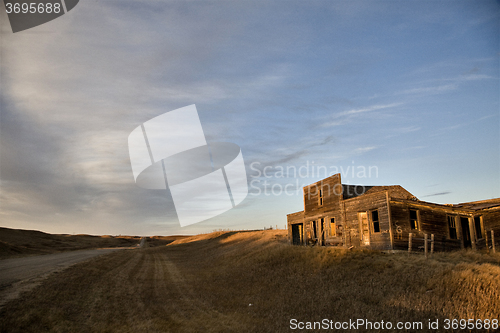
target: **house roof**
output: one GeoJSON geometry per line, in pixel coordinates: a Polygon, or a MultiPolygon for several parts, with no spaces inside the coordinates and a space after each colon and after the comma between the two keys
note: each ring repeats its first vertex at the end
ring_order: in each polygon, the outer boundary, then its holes
{"type": "Polygon", "coordinates": [[[500,198],[496,198],[494,199],[484,200],[471,202],[461,203],[452,205],[453,207],[474,210],[479,210],[497,207],[500,207],[500,198]]]}
{"type": "Polygon", "coordinates": [[[395,192],[400,192],[403,194],[401,198],[407,199],[416,198],[412,194],[399,185],[377,186],[356,185],[342,184],[343,192],[343,200],[354,198],[362,195],[369,194],[386,191],[395,192]]]}

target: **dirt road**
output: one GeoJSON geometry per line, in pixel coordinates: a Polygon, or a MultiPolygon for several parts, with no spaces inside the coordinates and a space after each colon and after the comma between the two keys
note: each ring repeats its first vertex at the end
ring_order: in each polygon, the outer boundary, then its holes
{"type": "Polygon", "coordinates": [[[8,301],[17,297],[20,292],[32,289],[51,273],[59,271],[76,263],[121,249],[119,248],[99,249],[73,251],[54,254],[32,256],[19,258],[15,258],[0,260],[0,308],[8,301]]]}
{"type": "Polygon", "coordinates": [[[206,284],[197,274],[197,265],[185,260],[194,256],[183,251],[170,251],[164,247],[120,251],[79,263],[59,273],[52,275],[31,292],[20,297],[13,302],[7,303],[0,311],[0,332],[38,332],[40,328],[50,327],[50,331],[85,332],[228,332],[245,332],[243,316],[223,311],[212,303],[212,298],[217,296],[197,288],[206,284]],[[25,325],[16,321],[36,317],[37,323],[25,325]]]}

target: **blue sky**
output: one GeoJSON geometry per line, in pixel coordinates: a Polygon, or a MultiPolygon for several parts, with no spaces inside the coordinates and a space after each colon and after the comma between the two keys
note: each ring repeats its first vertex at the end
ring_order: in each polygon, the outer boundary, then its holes
{"type": "Polygon", "coordinates": [[[302,209],[302,194],[279,192],[289,183],[288,190],[323,178],[312,174],[313,165],[341,171],[343,183],[374,185],[400,184],[423,201],[454,203],[500,197],[500,65],[500,6],[498,1],[283,1],[82,1],[69,13],[48,23],[13,35],[5,11],[1,10],[0,173],[1,226],[61,233],[126,234],[190,234],[222,229],[252,229],[286,224],[286,214],[302,209]],[[220,216],[180,229],[171,199],[165,193],[138,188],[133,181],[127,147],[127,136],[137,126],[159,114],[195,103],[208,142],[227,141],[241,146],[251,190],[245,202],[220,216]],[[309,166],[306,177],[281,177],[279,167],[297,168],[309,166]],[[370,167],[377,172],[368,177],[357,172],[370,167]],[[268,165],[268,178],[257,175],[268,165]]]}

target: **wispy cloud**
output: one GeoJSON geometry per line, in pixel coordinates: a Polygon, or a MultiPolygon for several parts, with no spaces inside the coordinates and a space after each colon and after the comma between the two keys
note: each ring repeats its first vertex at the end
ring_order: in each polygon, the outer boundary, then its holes
{"type": "Polygon", "coordinates": [[[442,192],[439,192],[426,195],[422,196],[422,198],[427,197],[441,196],[450,194],[452,192],[450,191],[446,191],[442,192]]]}
{"type": "Polygon", "coordinates": [[[443,127],[439,129],[439,132],[429,135],[432,136],[436,136],[444,134],[442,133],[465,127],[466,126],[470,126],[481,121],[500,116],[497,114],[490,114],[470,121],[458,123],[453,125],[443,127]]]}
{"type": "MultiPolygon", "coordinates": [[[[413,83],[418,87],[401,90],[394,93],[395,96],[404,95],[433,95],[440,94],[459,89],[465,84],[470,81],[493,80],[499,80],[499,78],[488,74],[480,74],[481,69],[477,66],[474,66],[473,68],[458,76],[438,75],[442,77],[434,77],[413,83]]],[[[421,68],[416,73],[421,74],[434,72],[445,67],[455,67],[458,69],[466,65],[462,63],[450,63],[446,62],[432,65],[425,69],[421,68]]]]}
{"type": "Polygon", "coordinates": [[[396,132],[400,134],[402,134],[414,132],[421,130],[421,128],[420,126],[412,125],[414,126],[403,127],[395,129],[393,130],[396,132]]]}
{"type": "Polygon", "coordinates": [[[362,154],[368,152],[377,148],[376,146],[369,146],[367,147],[360,147],[355,149],[354,152],[356,154],[362,154]]]}
{"type": "Polygon", "coordinates": [[[443,85],[427,87],[423,87],[408,89],[401,91],[395,93],[395,95],[406,95],[427,94],[438,94],[449,91],[454,90],[458,88],[458,84],[446,84],[448,85],[443,85]]]}
{"type": "Polygon", "coordinates": [[[361,113],[368,112],[385,109],[394,107],[402,105],[404,103],[389,103],[391,104],[375,105],[363,108],[353,109],[346,111],[340,113],[339,116],[356,114],[361,113]]]}
{"type": "Polygon", "coordinates": [[[381,104],[377,104],[365,107],[352,109],[340,112],[331,117],[324,123],[319,126],[322,127],[329,127],[341,125],[345,124],[350,122],[358,116],[367,113],[373,113],[374,111],[378,111],[397,107],[405,104],[401,102],[395,102],[397,103],[381,104]]]}

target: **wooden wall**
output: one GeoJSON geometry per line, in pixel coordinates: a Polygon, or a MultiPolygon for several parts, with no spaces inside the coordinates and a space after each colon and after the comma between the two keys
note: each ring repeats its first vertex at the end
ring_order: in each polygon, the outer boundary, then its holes
{"type": "Polygon", "coordinates": [[[340,174],[336,174],[332,176],[303,188],[304,202],[304,209],[306,216],[318,216],[335,210],[339,210],[339,204],[342,194],[342,188],[340,174]],[[322,190],[323,196],[323,204],[319,205],[319,197],[320,189],[322,190]]]}
{"type": "Polygon", "coordinates": [[[301,212],[298,212],[290,214],[287,215],[287,227],[288,239],[291,244],[292,242],[292,229],[291,225],[293,224],[300,223],[304,223],[304,211],[299,211],[301,212]]]}
{"type": "Polygon", "coordinates": [[[360,231],[360,226],[358,216],[358,212],[367,212],[370,232],[370,244],[369,248],[386,250],[391,249],[391,244],[389,219],[387,205],[386,192],[378,192],[371,194],[367,194],[343,201],[343,205],[345,221],[346,242],[347,246],[364,247],[360,242],[361,238],[360,231]],[[375,233],[373,229],[373,223],[371,213],[374,210],[378,210],[380,230],[380,232],[375,233]]]}
{"type": "MultiPolygon", "coordinates": [[[[342,198],[342,187],[340,174],[336,174],[303,188],[304,204],[304,229],[308,242],[314,238],[314,228],[313,230],[314,220],[319,225],[321,218],[325,220],[325,244],[332,245],[343,245],[342,242],[342,217],[340,213],[340,202],[342,198]],[[330,219],[335,218],[336,228],[337,237],[330,237],[330,219]],[[323,203],[320,205],[320,189],[322,192],[323,203]]],[[[319,226],[316,234],[319,239],[319,226]]]]}
{"type": "MultiPolygon", "coordinates": [[[[446,206],[423,202],[399,201],[395,200],[391,202],[391,214],[395,228],[399,226],[402,230],[402,239],[396,235],[394,244],[397,249],[407,249],[408,245],[408,233],[413,232],[415,238],[423,238],[425,233],[435,235],[435,249],[438,251],[443,251],[459,249],[464,247],[462,228],[459,218],[473,219],[476,216],[482,216],[483,223],[482,230],[483,237],[478,239],[476,235],[474,223],[472,219],[472,228],[470,230],[471,238],[474,238],[475,247],[479,249],[484,248],[486,244],[484,235],[486,231],[493,229],[500,235],[500,210],[492,211],[464,209],[451,206],[446,206]],[[409,213],[409,209],[413,209],[418,210],[420,226],[419,230],[410,230],[409,213]],[[450,216],[454,217],[455,221],[457,236],[457,240],[451,240],[447,217],[450,216]]],[[[424,243],[417,239],[417,246],[421,246],[418,242],[424,243]]]]}
{"type": "Polygon", "coordinates": [[[406,202],[397,202],[391,201],[390,205],[392,222],[394,231],[394,249],[403,250],[408,250],[409,233],[413,233],[413,249],[416,250],[422,249],[424,245],[424,234],[429,234],[429,240],[431,234],[434,234],[435,240],[434,247],[436,251],[442,251],[460,249],[461,247],[459,221],[456,221],[458,240],[453,240],[449,238],[449,233],[447,215],[457,216],[457,212],[437,209],[431,207],[427,207],[406,202]],[[417,210],[419,219],[419,230],[411,230],[410,225],[410,209],[417,210]]]}
{"type": "Polygon", "coordinates": [[[497,252],[500,252],[500,207],[495,207],[494,209],[490,209],[482,211],[483,221],[484,230],[488,233],[487,238],[488,236],[488,243],[491,247],[491,230],[494,230],[496,248],[497,252]]]}

